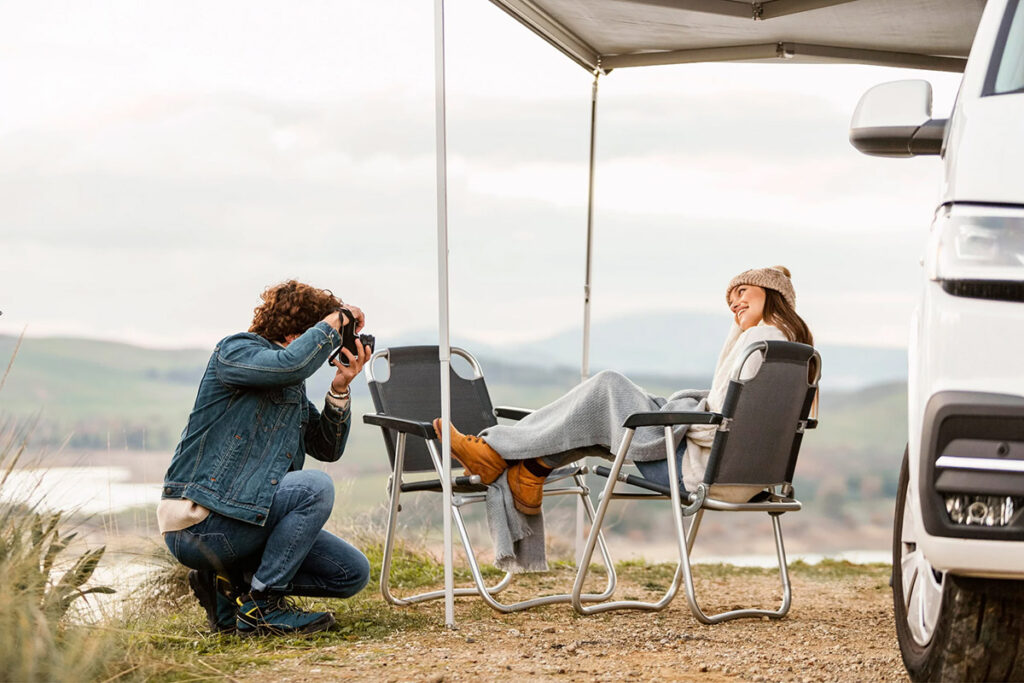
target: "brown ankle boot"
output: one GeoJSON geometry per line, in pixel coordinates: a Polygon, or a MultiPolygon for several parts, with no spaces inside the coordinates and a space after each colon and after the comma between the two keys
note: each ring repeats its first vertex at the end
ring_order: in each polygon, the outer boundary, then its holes
{"type": "MultiPolygon", "coordinates": [[[[501,474],[508,466],[505,460],[480,437],[463,435],[451,425],[451,443],[452,453],[470,474],[479,475],[483,484],[489,485],[499,478],[501,474]]],[[[440,442],[441,436],[441,419],[437,418],[433,422],[434,432],[440,442]]]]}
{"type": "Polygon", "coordinates": [[[543,466],[536,458],[528,460],[519,461],[510,467],[507,476],[508,484],[513,497],[513,503],[517,510],[526,515],[536,515],[540,513],[542,508],[543,488],[547,477],[553,469],[543,466]]]}

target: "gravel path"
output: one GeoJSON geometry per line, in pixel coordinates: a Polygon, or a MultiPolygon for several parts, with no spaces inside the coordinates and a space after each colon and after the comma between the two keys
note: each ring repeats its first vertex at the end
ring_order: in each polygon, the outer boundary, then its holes
{"type": "MultiPolygon", "coordinates": [[[[397,633],[382,640],[353,642],[299,653],[269,667],[247,671],[239,678],[263,681],[322,681],[342,679],[384,681],[591,681],[669,680],[744,681],[887,681],[906,680],[894,633],[888,567],[798,568],[792,575],[794,602],[789,616],[781,620],[743,620],[705,627],[692,618],[682,594],[662,613],[621,612],[578,618],[568,605],[549,606],[514,615],[498,615],[475,600],[463,599],[456,602],[457,631],[438,625],[408,633],[397,633]]],[[[727,609],[743,603],[774,607],[780,593],[776,577],[760,571],[698,567],[698,595],[707,596],[707,609],[727,609]]],[[[622,574],[616,596],[655,598],[667,582],[668,570],[661,568],[627,568],[622,574]]],[[[572,584],[572,571],[564,568],[520,579],[525,587],[544,590],[572,584]]],[[[443,620],[443,606],[439,602],[404,609],[420,610],[443,620]]]]}

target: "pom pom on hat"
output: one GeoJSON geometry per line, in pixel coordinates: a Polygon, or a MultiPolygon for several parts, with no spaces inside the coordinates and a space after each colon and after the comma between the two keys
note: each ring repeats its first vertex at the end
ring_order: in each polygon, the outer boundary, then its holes
{"type": "Polygon", "coordinates": [[[727,304],[732,290],[741,285],[752,285],[776,291],[781,294],[787,303],[795,310],[796,306],[795,290],[792,284],[790,270],[783,265],[747,270],[734,277],[729,283],[726,294],[727,304]]]}

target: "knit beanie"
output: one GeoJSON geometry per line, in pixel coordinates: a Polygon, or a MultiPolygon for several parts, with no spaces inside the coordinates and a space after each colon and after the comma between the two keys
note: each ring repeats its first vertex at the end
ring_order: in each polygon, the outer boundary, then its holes
{"type": "Polygon", "coordinates": [[[795,301],[795,290],[791,281],[790,271],[784,266],[776,266],[747,270],[734,277],[729,283],[726,294],[727,304],[732,290],[741,285],[752,285],[777,291],[795,311],[796,306],[795,301]]]}

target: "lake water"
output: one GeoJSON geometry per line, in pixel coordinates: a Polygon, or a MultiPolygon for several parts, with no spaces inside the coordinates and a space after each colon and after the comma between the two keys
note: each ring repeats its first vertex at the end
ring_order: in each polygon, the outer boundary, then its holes
{"type": "Polygon", "coordinates": [[[0,490],[0,502],[14,502],[23,503],[45,511],[77,512],[83,514],[110,514],[141,506],[154,505],[159,501],[161,484],[157,483],[139,483],[131,481],[131,472],[125,467],[54,467],[42,469],[22,469],[12,471],[0,490]]]}

